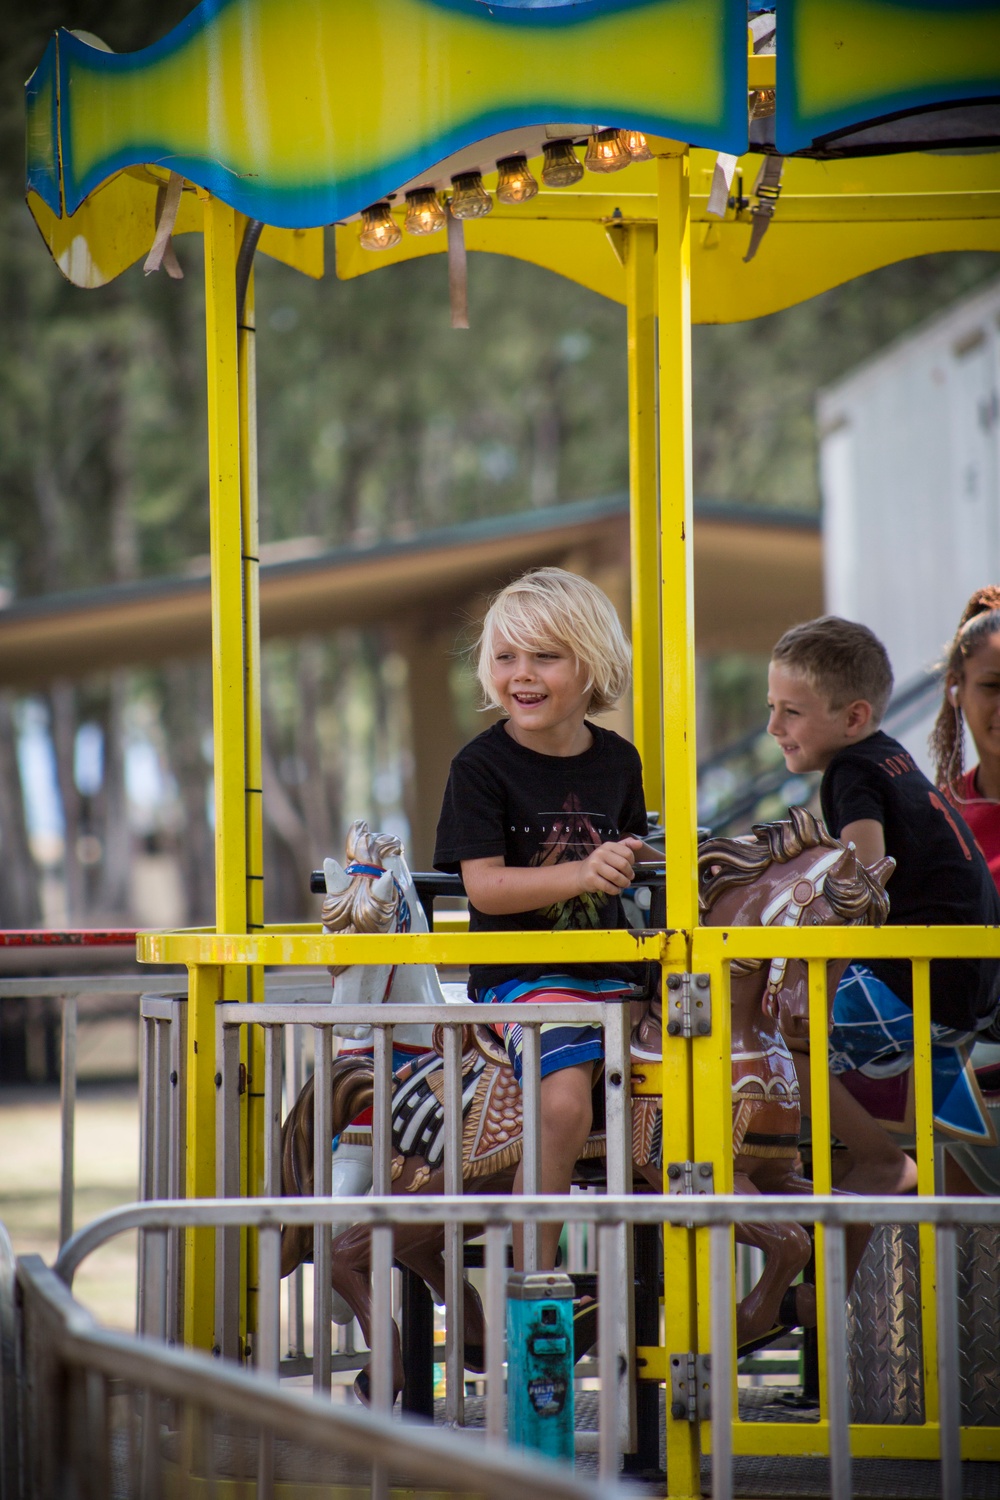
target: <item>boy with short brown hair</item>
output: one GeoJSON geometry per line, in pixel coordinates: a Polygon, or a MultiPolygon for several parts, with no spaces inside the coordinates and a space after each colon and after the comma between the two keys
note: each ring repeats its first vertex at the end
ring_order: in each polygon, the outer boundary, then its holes
{"type": "MultiPolygon", "coordinates": [[[[833,835],[854,846],[866,866],[889,854],[897,863],[888,887],[891,925],[993,925],[1000,922],[1000,900],[985,861],[959,813],[941,797],[904,747],[879,728],[892,691],[892,671],[883,645],[866,626],[829,615],[791,629],[775,645],[769,669],[769,731],[778,742],[790,772],[822,771],[820,798],[823,817],[833,835]]],[[[857,1069],[877,1078],[905,1071],[912,1061],[912,972],[908,961],[887,959],[849,966],[836,991],[830,1045],[832,1128],[852,1151],[852,1164],[841,1186],[864,1192],[908,1192],[915,1184],[915,1167],[840,1083],[837,1075],[857,1069]]],[[[1000,965],[993,959],[947,959],[930,963],[935,1120],[968,1137],[988,1133],[974,1089],[969,1088],[961,1048],[991,1021],[997,1007],[1000,965]]],[[[799,1077],[807,1097],[808,1077],[799,1077]]]]}

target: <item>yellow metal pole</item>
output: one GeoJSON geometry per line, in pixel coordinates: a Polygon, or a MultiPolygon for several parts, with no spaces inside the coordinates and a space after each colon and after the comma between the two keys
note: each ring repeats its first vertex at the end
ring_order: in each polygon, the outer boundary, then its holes
{"type": "Polygon", "coordinates": [[[647,801],[663,815],[663,733],[661,709],[659,527],[657,481],[655,281],[656,234],[654,225],[632,225],[627,232],[625,259],[629,405],[631,600],[633,663],[633,738],[642,760],[647,801]]]}
{"type": "MultiPolygon", "coordinates": [[[[255,278],[251,271],[237,331],[243,583],[244,665],[246,874],[247,932],[263,929],[264,915],[261,747],[261,698],[259,572],[255,338],[255,278]]],[[[254,1026],[247,1031],[247,1075],[245,1138],[247,1143],[245,1192],[253,1197],[262,1193],[264,1184],[264,1034],[254,1026]]],[[[250,1231],[247,1238],[247,1329],[256,1330],[256,1299],[258,1286],[257,1235],[250,1231]]],[[[247,971],[248,1000],[264,1001],[264,967],[255,965],[247,971]]]]}
{"type": "Polygon", "coordinates": [[[688,149],[678,144],[676,154],[659,158],[657,265],[659,327],[659,439],[663,660],[664,794],[668,919],[670,926],[692,932],[697,919],[695,687],[691,443],[690,234],[688,149]]]}
{"type": "MultiPolygon", "coordinates": [[[[208,196],[204,201],[204,236],[210,531],[212,574],[213,709],[217,933],[246,932],[245,699],[239,397],[235,273],[236,251],[234,210],[208,196]]],[[[215,1192],[215,1000],[246,998],[245,969],[191,969],[189,990],[186,1179],[188,1196],[208,1196],[215,1192]]],[[[204,1232],[188,1235],[185,1287],[185,1331],[189,1341],[210,1348],[213,1339],[205,1334],[213,1325],[214,1278],[210,1253],[202,1242],[212,1237],[204,1232]]]]}
{"type": "MultiPolygon", "coordinates": [[[[711,1029],[707,1035],[698,1035],[696,1019],[691,1046],[694,1108],[692,1161],[713,1164],[713,1192],[729,1194],[733,1192],[732,1055],[729,963],[723,959],[722,933],[715,929],[697,929],[692,946],[691,970],[697,975],[708,974],[711,1003],[711,1029]]],[[[697,1348],[703,1352],[711,1350],[711,1299],[704,1290],[711,1287],[710,1230],[696,1231],[696,1270],[698,1333],[697,1348]]],[[[703,1449],[711,1448],[711,1423],[705,1422],[702,1433],[703,1449]]],[[[700,990],[695,982],[692,998],[696,1001],[700,990]]],[[[735,1385],[732,1410],[737,1410],[735,1385]]]]}
{"type": "MultiPolygon", "coordinates": [[[[658,162],[657,245],[660,518],[663,651],[664,821],[666,831],[667,921],[691,938],[696,918],[696,860],[693,651],[693,601],[691,551],[690,374],[690,237],[688,148],[681,145],[658,162]]],[[[679,1228],[664,1230],[664,1311],[668,1351],[694,1352],[696,1345],[694,1235],[679,1228]]],[[[692,1083],[689,1044],[668,1036],[663,1028],[663,1122],[664,1162],[693,1160],[692,1083]]],[[[684,1415],[673,1416],[668,1398],[666,1445],[669,1496],[684,1497],[700,1495],[700,1457],[697,1425],[684,1415]]],[[[664,1019],[669,1010],[665,988],[664,1019]]]]}
{"type": "MultiPolygon", "coordinates": [[[[917,1191],[919,1196],[933,1196],[936,1188],[935,1177],[929,959],[923,958],[912,961],[914,1051],[914,1093],[917,1163],[917,1191]]],[[[920,1274],[920,1287],[925,1423],[937,1426],[940,1418],[940,1397],[938,1381],[938,1350],[936,1305],[936,1240],[933,1226],[922,1224],[918,1227],[920,1274]]]]}
{"type": "Polygon", "coordinates": [[[205,208],[205,256],[208,387],[210,536],[212,571],[213,696],[216,887],[216,927],[219,932],[245,933],[247,917],[247,866],[245,788],[245,686],[242,511],[240,476],[240,404],[235,285],[236,235],[234,210],[211,198],[205,208]]]}
{"type": "MultiPolygon", "coordinates": [[[[827,966],[822,959],[809,959],[808,964],[809,1029],[811,1040],[809,1060],[813,1186],[815,1195],[828,1195],[832,1190],[832,1172],[828,1050],[827,1046],[829,1005],[827,966]]],[[[827,1345],[828,1313],[825,1296],[824,1255],[824,1230],[822,1225],[815,1226],[817,1337],[819,1352],[819,1416],[824,1442],[828,1443],[829,1398],[825,1352],[827,1345]]]]}
{"type": "MultiPolygon", "coordinates": [[[[187,1057],[184,1188],[186,1198],[213,1197],[216,1189],[216,1166],[214,1154],[216,1097],[215,1081],[215,1007],[222,994],[222,967],[203,964],[189,965],[187,1057]]],[[[215,1344],[214,1319],[215,1234],[212,1229],[189,1229],[185,1234],[183,1335],[185,1344],[208,1350],[215,1344]]]]}

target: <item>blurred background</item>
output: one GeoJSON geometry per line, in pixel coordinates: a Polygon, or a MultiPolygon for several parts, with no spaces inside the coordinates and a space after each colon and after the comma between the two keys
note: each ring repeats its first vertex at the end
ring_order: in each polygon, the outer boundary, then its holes
{"type": "MultiPolygon", "coordinates": [[[[527,554],[590,570],[627,616],[627,431],[624,309],[537,268],[485,255],[470,259],[470,331],[450,329],[445,261],[435,257],[348,283],[311,281],[261,255],[256,270],[262,593],[269,577],[314,589],[317,608],[266,628],[263,663],[267,921],[316,918],[307,878],[357,816],[404,836],[416,865],[429,863],[438,796],[450,754],[483,724],[464,653],[487,589],[519,571],[527,554]],[[372,593],[356,609],[341,591],[346,560],[372,566],[372,593]],[[434,581],[451,547],[460,549],[445,589],[434,581]],[[422,573],[403,610],[395,590],[422,573]]],[[[29,630],[101,606],[124,638],[134,609],[167,601],[154,648],[123,666],[111,648],[61,671],[58,647],[0,659],[0,927],[199,924],[213,919],[211,699],[207,650],[171,628],[170,603],[209,587],[200,237],[177,241],[183,281],[132,269],[105,289],[85,294],[63,282],[23,206],[23,84],[57,24],[93,31],[115,50],[132,50],[160,38],[191,8],[188,0],[17,0],[6,12],[0,79],[0,618],[29,630]]],[[[996,276],[995,256],[957,253],[893,266],[760,322],[694,329],[694,477],[696,502],[699,734],[705,820],[734,828],[809,791],[788,785],[761,730],[773,592],[787,585],[786,623],[823,607],[817,395],[895,339],[996,276]],[[731,588],[734,555],[760,619],[731,588]]]]}

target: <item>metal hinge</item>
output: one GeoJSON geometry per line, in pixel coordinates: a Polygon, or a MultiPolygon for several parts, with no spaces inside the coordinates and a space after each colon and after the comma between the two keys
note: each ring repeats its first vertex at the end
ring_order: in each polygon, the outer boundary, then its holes
{"type": "Polygon", "coordinates": [[[686,972],[669,974],[667,980],[667,998],[666,1011],[668,1035],[687,1038],[709,1036],[712,1028],[711,993],[710,976],[706,973],[692,974],[686,972]]]}
{"type": "Polygon", "coordinates": [[[714,1195],[714,1170],[712,1161],[693,1162],[669,1162],[666,1170],[668,1195],[714,1195]]]}
{"type": "Polygon", "coordinates": [[[671,1416],[675,1420],[692,1423],[711,1420],[711,1356],[706,1354],[685,1353],[670,1354],[671,1404],[671,1416]]]}

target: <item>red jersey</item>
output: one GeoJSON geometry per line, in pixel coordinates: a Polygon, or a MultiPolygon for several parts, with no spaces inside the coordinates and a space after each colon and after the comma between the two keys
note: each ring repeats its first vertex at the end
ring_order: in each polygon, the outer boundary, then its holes
{"type": "Polygon", "coordinates": [[[949,798],[958,809],[984,855],[995,883],[1000,891],[1000,803],[982,797],[975,786],[975,768],[963,774],[956,786],[955,793],[948,792],[949,798]]]}

